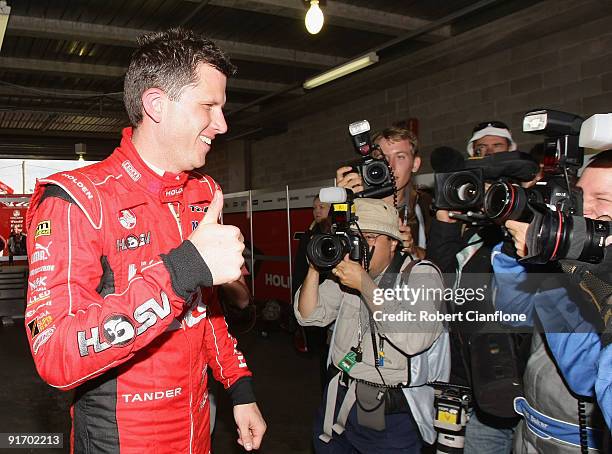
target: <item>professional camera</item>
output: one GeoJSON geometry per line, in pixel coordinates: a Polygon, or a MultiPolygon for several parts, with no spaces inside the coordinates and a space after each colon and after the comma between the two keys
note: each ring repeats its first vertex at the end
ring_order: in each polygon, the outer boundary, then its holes
{"type": "Polygon", "coordinates": [[[561,259],[569,259],[592,263],[598,263],[603,259],[606,238],[612,234],[612,222],[586,218],[582,216],[574,216],[558,211],[552,211],[541,207],[538,215],[534,216],[527,233],[527,246],[530,256],[521,260],[528,263],[544,263],[561,259]]]}
{"type": "Polygon", "coordinates": [[[321,188],[319,195],[321,202],[332,203],[331,214],[332,221],[331,234],[318,234],[313,236],[307,245],[306,252],[309,262],[321,271],[329,271],[342,261],[347,253],[351,260],[361,262],[367,258],[367,243],[362,235],[352,231],[351,227],[357,225],[353,200],[362,194],[355,195],[349,190],[337,187],[321,188]]]}
{"type": "Polygon", "coordinates": [[[499,153],[484,157],[477,157],[466,159],[456,150],[446,147],[440,147],[433,151],[431,158],[431,163],[434,170],[434,203],[436,208],[457,211],[480,210],[485,202],[485,181],[495,181],[503,178],[515,181],[529,181],[535,178],[538,171],[538,165],[528,154],[518,151],[499,153]]]}
{"type": "Polygon", "coordinates": [[[553,210],[572,215],[582,214],[582,202],[581,191],[575,187],[578,169],[583,165],[584,157],[583,149],[579,145],[580,128],[583,122],[582,118],[573,114],[549,110],[537,110],[526,113],[523,123],[523,132],[545,135],[543,164],[544,178],[536,183],[534,187],[526,189],[511,181],[502,181],[494,183],[487,191],[484,204],[486,217],[502,223],[509,219],[530,222],[533,218],[533,204],[544,204],[553,210]]]}
{"type": "Polygon", "coordinates": [[[438,433],[437,439],[436,454],[458,454],[463,452],[465,437],[465,428],[467,424],[472,401],[470,388],[446,383],[437,383],[433,383],[434,391],[434,403],[435,413],[434,426],[438,433]]]}
{"type": "Polygon", "coordinates": [[[595,148],[600,147],[608,148],[612,143],[612,114],[596,115],[584,121],[575,115],[561,112],[541,110],[530,112],[524,118],[524,132],[546,133],[545,146],[544,172],[552,174],[550,178],[544,180],[544,184],[556,190],[549,190],[550,201],[530,203],[529,207],[533,214],[527,234],[527,245],[530,255],[520,260],[524,262],[541,264],[562,259],[570,259],[584,262],[597,263],[603,259],[606,237],[612,234],[612,222],[605,220],[590,219],[582,217],[582,193],[575,185],[578,168],[582,166],[584,157],[583,147],[595,148]]]}
{"type": "Polygon", "coordinates": [[[395,181],[392,170],[384,156],[380,157],[374,157],[373,152],[379,148],[376,144],[372,145],[370,134],[370,126],[368,120],[363,120],[349,124],[349,132],[356,150],[363,158],[353,165],[352,171],[357,173],[362,177],[365,197],[370,198],[383,198],[395,193],[395,181]]]}

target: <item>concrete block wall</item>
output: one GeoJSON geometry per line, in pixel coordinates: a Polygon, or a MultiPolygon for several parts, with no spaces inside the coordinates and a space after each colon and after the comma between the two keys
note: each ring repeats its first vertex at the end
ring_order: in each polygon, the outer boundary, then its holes
{"type": "MultiPolygon", "coordinates": [[[[290,123],[287,133],[252,143],[250,176],[252,189],[288,184],[298,185],[330,177],[338,166],[356,157],[348,138],[347,126],[350,122],[368,118],[374,131],[398,120],[413,117],[418,119],[420,147],[423,158],[423,171],[429,171],[429,155],[436,146],[449,145],[463,151],[474,124],[484,120],[501,120],[510,125],[520,149],[527,151],[542,138],[521,133],[522,119],[525,111],[541,107],[568,111],[585,116],[612,111],[612,30],[609,26],[611,15],[602,17],[529,40],[521,44],[487,53],[486,44],[478,57],[424,77],[365,96],[348,103],[333,106],[290,123]]],[[[207,171],[225,184],[224,179],[230,180],[228,166],[240,165],[241,154],[231,152],[237,146],[230,143],[213,149],[207,171]]],[[[235,178],[231,182],[232,191],[247,189],[235,178]]],[[[493,26],[503,29],[506,18],[497,21],[493,26]]]]}

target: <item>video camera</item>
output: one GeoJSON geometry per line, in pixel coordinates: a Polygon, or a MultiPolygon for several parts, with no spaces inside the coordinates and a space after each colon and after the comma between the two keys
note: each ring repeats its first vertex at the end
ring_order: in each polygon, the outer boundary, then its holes
{"type": "MultiPolygon", "coordinates": [[[[461,153],[451,149],[436,149],[430,158],[435,172],[435,208],[467,212],[452,217],[477,224],[492,222],[502,224],[507,220],[517,220],[530,223],[528,235],[528,249],[532,255],[520,260],[527,263],[542,263],[565,258],[596,263],[602,259],[605,238],[612,233],[610,222],[582,217],[582,192],[576,185],[578,171],[583,164],[584,156],[583,146],[590,146],[594,143],[612,145],[612,137],[606,139],[604,131],[612,129],[602,126],[602,118],[596,126],[593,117],[583,123],[583,118],[570,113],[541,109],[528,112],[524,117],[523,132],[544,135],[543,178],[530,188],[524,188],[517,182],[528,182],[534,180],[539,170],[538,164],[526,154],[519,151],[499,153],[482,158],[459,159],[461,153]],[[485,192],[484,181],[493,181],[485,192]],[[456,171],[450,171],[448,167],[454,167],[456,171]]],[[[612,116],[608,121],[612,124],[612,116]]]]}
{"type": "MultiPolygon", "coordinates": [[[[473,210],[481,210],[485,201],[485,181],[494,181],[502,179],[513,181],[530,181],[534,179],[539,169],[538,165],[528,154],[518,151],[499,153],[483,157],[477,157],[465,159],[458,151],[447,147],[437,148],[432,154],[431,163],[434,170],[434,204],[437,209],[452,210],[466,212],[473,210]]],[[[469,213],[477,219],[484,219],[484,216],[479,216],[475,213],[469,213]]]]}

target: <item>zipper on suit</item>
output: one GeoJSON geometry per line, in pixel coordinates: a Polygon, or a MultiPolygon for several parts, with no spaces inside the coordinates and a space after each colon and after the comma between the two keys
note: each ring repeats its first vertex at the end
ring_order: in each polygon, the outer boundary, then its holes
{"type": "Polygon", "coordinates": [[[178,201],[177,204],[176,211],[173,203],[169,203],[168,206],[176,222],[180,237],[181,241],[183,241],[182,227],[181,223],[180,214],[180,209],[178,201]]]}

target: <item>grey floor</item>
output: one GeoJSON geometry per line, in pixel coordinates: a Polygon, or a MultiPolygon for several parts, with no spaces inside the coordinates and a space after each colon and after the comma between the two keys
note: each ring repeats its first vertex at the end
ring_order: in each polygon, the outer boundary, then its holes
{"type": "MultiPolygon", "coordinates": [[[[240,345],[255,376],[256,391],[262,412],[269,427],[260,453],[266,454],[310,453],[310,433],[312,419],[320,399],[318,364],[316,359],[303,357],[295,353],[290,336],[282,332],[272,332],[268,338],[262,338],[254,331],[239,336],[240,345]]],[[[70,427],[69,412],[70,393],[60,392],[46,385],[37,375],[28,348],[23,326],[19,324],[14,326],[0,326],[0,432],[19,432],[38,433],[60,432],[64,434],[65,446],[64,451],[45,449],[10,451],[15,452],[50,453],[69,452],[68,443],[70,427]]],[[[227,454],[245,452],[236,444],[236,431],[232,418],[232,411],[226,396],[221,392],[219,400],[219,414],[213,444],[213,452],[227,454]]]]}

